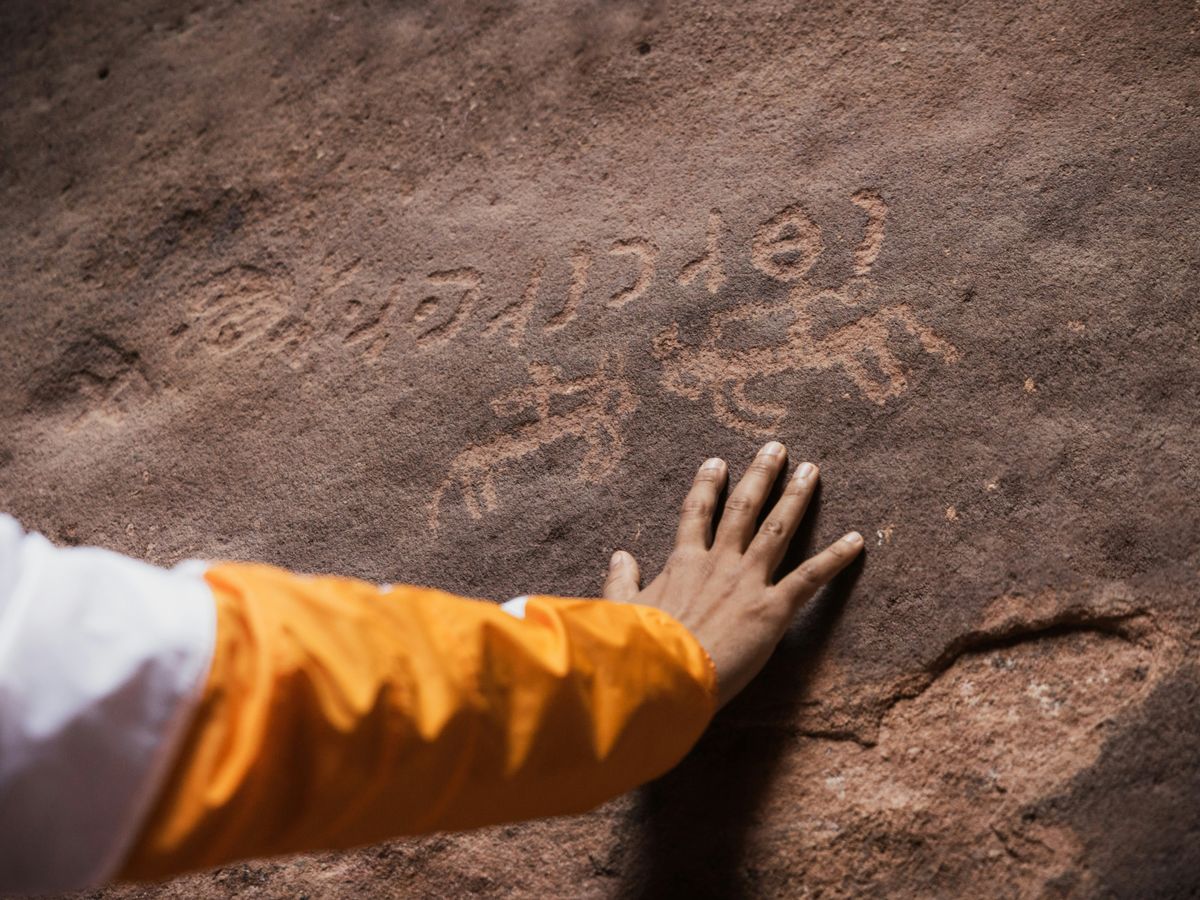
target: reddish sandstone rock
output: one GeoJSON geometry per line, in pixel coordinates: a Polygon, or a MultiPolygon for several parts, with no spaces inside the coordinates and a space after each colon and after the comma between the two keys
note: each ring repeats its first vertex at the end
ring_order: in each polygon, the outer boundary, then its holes
{"type": "Polygon", "coordinates": [[[594,595],[612,548],[631,549],[651,573],[664,559],[683,486],[703,457],[723,454],[738,468],[768,435],[823,466],[823,491],[805,540],[820,543],[853,526],[870,538],[861,569],[803,616],[764,676],[722,715],[688,761],[660,782],[584,817],[224,869],[151,889],[114,889],[103,896],[1191,896],[1200,886],[1197,634],[1200,630],[1198,475],[1198,22],[1189,4],[790,6],[560,4],[48,4],[19,0],[0,9],[1,506],[61,542],[102,544],[161,564],[187,557],[242,557],[387,581],[419,581],[497,600],[528,591],[594,595]]]}

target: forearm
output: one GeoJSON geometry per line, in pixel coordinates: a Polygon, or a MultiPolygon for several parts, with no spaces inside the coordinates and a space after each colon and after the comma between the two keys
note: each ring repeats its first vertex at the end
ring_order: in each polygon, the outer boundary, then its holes
{"type": "Polygon", "coordinates": [[[493,604],[408,586],[385,590],[356,580],[300,576],[266,566],[193,564],[167,571],[95,548],[57,548],[0,514],[0,892],[49,893],[92,887],[112,877],[157,878],[247,857],[352,846],[397,836],[583,810],[669,769],[697,739],[715,708],[715,677],[706,653],[682,625],[654,608],[602,601],[530,597],[519,619],[493,604]]]}
{"type": "Polygon", "coordinates": [[[582,811],[666,771],[691,747],[709,721],[715,705],[715,677],[703,649],[681,625],[659,610],[630,604],[537,597],[528,599],[523,621],[493,605],[409,586],[382,592],[366,583],[334,578],[306,578],[263,566],[224,565],[206,573],[217,607],[217,642],[203,698],[165,789],[123,870],[122,878],[153,878],[251,856],[353,846],[396,836],[582,811]]]}

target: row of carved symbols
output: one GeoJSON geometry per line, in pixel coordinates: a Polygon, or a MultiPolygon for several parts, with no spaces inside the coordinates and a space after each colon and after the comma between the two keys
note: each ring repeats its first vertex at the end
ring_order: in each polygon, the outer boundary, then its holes
{"type": "MultiPolygon", "coordinates": [[[[485,337],[501,336],[515,349],[526,344],[536,306],[541,302],[548,259],[543,254],[534,259],[520,295],[493,312],[482,271],[466,265],[430,271],[419,279],[419,300],[408,310],[398,301],[399,285],[380,299],[358,293],[345,302],[341,313],[327,308],[328,299],[344,288],[354,289],[363,266],[361,258],[321,275],[315,288],[321,300],[314,312],[319,322],[291,314],[286,299],[295,295],[296,286],[287,270],[239,264],[221,271],[195,286],[186,318],[171,335],[184,350],[226,354],[252,347],[286,355],[294,363],[311,336],[340,332],[342,345],[368,362],[378,360],[395,336],[406,332],[420,350],[434,350],[450,346],[467,329],[480,328],[485,337]]],[[[649,238],[635,236],[613,240],[602,251],[608,256],[631,261],[630,274],[603,300],[603,310],[620,310],[644,297],[653,286],[659,267],[659,247],[649,238]]],[[[580,319],[598,251],[581,242],[569,250],[569,283],[561,305],[547,316],[541,326],[542,336],[553,335],[580,319]]],[[[683,287],[700,280],[710,293],[717,294],[726,280],[720,245],[722,225],[719,211],[709,213],[705,251],[684,265],[673,280],[683,287]]]]}
{"type": "MultiPolygon", "coordinates": [[[[470,321],[480,316],[486,299],[483,288],[483,275],[473,267],[430,272],[424,279],[431,291],[417,305],[409,320],[418,347],[444,346],[459,334],[470,321]]],[[[525,343],[535,308],[541,298],[547,259],[541,255],[534,260],[524,287],[519,296],[487,317],[483,325],[483,334],[488,337],[502,334],[512,347],[519,348],[525,343]]],[[[612,256],[630,258],[633,265],[631,281],[608,295],[603,306],[608,309],[621,309],[645,296],[654,283],[658,267],[659,247],[645,236],[613,240],[605,252],[612,256]]],[[[544,335],[558,332],[579,318],[585,294],[588,290],[595,252],[585,244],[576,244],[569,253],[570,281],[562,305],[547,317],[542,327],[544,335]]],[[[720,244],[722,225],[720,212],[714,209],[708,217],[705,249],[699,256],[687,262],[675,276],[675,283],[686,286],[700,280],[711,295],[719,292],[726,279],[720,244]]]]}

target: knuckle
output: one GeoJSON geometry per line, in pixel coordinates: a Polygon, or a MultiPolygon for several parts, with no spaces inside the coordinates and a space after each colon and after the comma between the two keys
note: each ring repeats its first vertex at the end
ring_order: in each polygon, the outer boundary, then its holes
{"type": "Polygon", "coordinates": [[[763,535],[774,538],[781,537],[785,531],[784,525],[778,520],[768,518],[761,526],[760,531],[763,535]]]}
{"type": "Polygon", "coordinates": [[[743,608],[746,615],[755,620],[768,624],[773,627],[777,625],[782,614],[786,613],[786,608],[772,590],[763,590],[744,604],[743,608]]]}
{"type": "Polygon", "coordinates": [[[680,548],[674,551],[668,559],[664,567],[664,573],[675,575],[694,572],[706,564],[706,555],[704,551],[680,548]]]}
{"type": "Polygon", "coordinates": [[[773,475],[776,470],[777,463],[758,459],[751,463],[747,469],[747,474],[768,475],[773,475]]]}
{"type": "Polygon", "coordinates": [[[754,505],[750,498],[743,495],[735,495],[730,497],[726,502],[726,512],[743,513],[750,512],[754,505]]]}
{"type": "Polygon", "coordinates": [[[810,586],[819,587],[824,583],[824,577],[820,568],[810,562],[806,562],[797,569],[797,575],[800,581],[810,586]]]}
{"type": "Polygon", "coordinates": [[[696,518],[711,517],[713,510],[713,505],[711,501],[702,497],[689,497],[684,502],[682,506],[682,511],[685,517],[696,518]]]}
{"type": "Polygon", "coordinates": [[[701,469],[696,474],[694,480],[695,484],[716,484],[723,479],[723,474],[717,470],[709,469],[701,469]]]}

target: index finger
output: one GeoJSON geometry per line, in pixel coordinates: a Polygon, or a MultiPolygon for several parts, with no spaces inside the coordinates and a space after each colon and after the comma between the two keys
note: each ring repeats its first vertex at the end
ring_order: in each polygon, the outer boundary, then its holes
{"type": "Polygon", "coordinates": [[[707,549],[711,538],[712,520],[720,490],[724,484],[727,472],[726,464],[719,458],[710,458],[698,470],[682,507],[676,538],[676,548],[707,549]]]}
{"type": "Polygon", "coordinates": [[[862,535],[853,530],[804,563],[778,582],[776,588],[794,607],[808,600],[856,558],[864,547],[862,535]]]}

